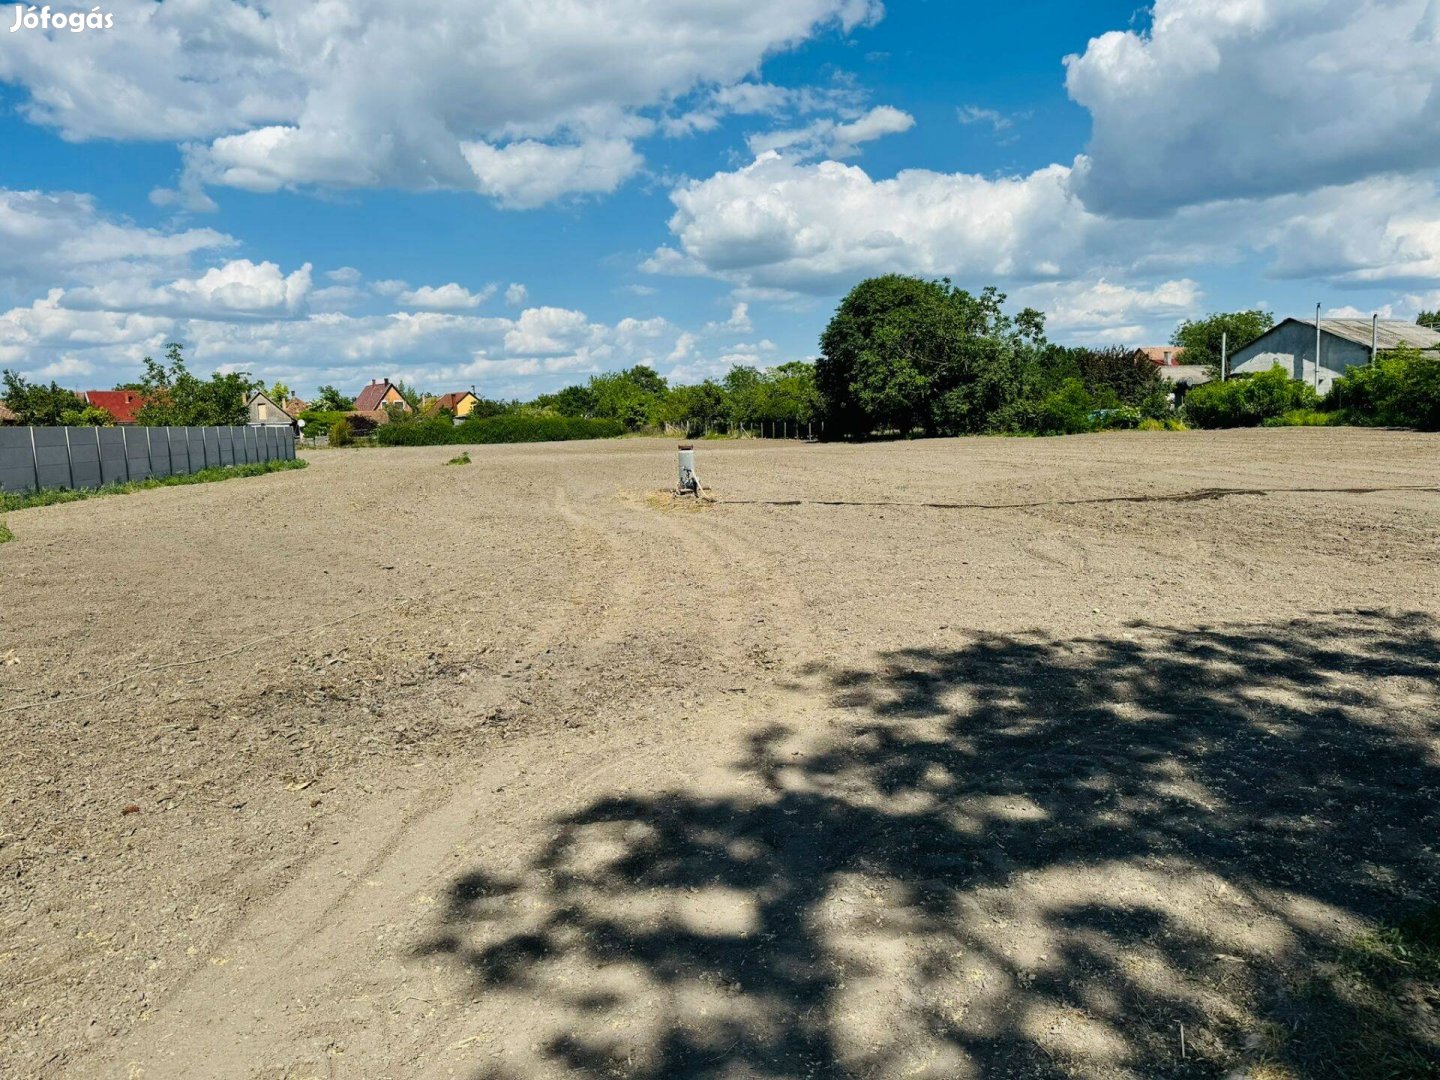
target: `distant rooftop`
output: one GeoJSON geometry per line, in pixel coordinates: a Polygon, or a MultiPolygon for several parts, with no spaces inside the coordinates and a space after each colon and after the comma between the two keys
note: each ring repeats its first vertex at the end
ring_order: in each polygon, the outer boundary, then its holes
{"type": "Polygon", "coordinates": [[[1173,345],[1165,345],[1163,346],[1146,346],[1138,347],[1135,351],[1146,356],[1149,360],[1159,366],[1168,366],[1175,365],[1180,363],[1185,351],[1184,347],[1173,345]]]}

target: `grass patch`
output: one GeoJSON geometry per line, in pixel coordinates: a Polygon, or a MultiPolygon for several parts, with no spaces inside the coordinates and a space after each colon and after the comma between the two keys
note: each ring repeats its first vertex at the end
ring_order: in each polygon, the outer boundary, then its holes
{"type": "Polygon", "coordinates": [[[3,520],[0,520],[0,545],[9,542],[15,539],[13,532],[7,526],[3,520]]]}
{"type": "Polygon", "coordinates": [[[51,489],[30,493],[0,494],[0,512],[54,505],[113,495],[126,494],[156,488],[215,482],[237,478],[258,476],[275,472],[306,468],[309,462],[299,459],[282,459],[268,462],[206,468],[190,474],[113,484],[93,489],[51,489]]]}
{"type": "Polygon", "coordinates": [[[451,466],[468,465],[472,463],[469,452],[465,451],[458,455],[443,463],[447,466],[451,466]]]}
{"type": "Polygon", "coordinates": [[[1346,943],[1332,963],[1321,965],[1304,985],[1292,988],[1298,1000],[1308,1000],[1315,1013],[1305,1037],[1291,1040],[1283,1055],[1303,1075],[1329,1075],[1373,1078],[1377,1080],[1440,1080],[1440,906],[1435,906],[1395,925],[1381,927],[1346,943]]]}
{"type": "Polygon", "coordinates": [[[1296,409],[1275,417],[1270,417],[1263,421],[1262,427],[1283,427],[1336,426],[1344,423],[1344,416],[1337,412],[1328,412],[1315,409],[1296,409]]]}
{"type": "Polygon", "coordinates": [[[1137,426],[1137,430],[1144,431],[1186,431],[1190,428],[1183,420],[1177,417],[1171,417],[1160,419],[1147,417],[1140,420],[1137,426]]]}

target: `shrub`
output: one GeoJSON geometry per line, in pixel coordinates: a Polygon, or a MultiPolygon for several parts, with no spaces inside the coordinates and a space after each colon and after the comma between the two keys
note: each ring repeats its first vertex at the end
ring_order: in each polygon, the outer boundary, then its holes
{"type": "Polygon", "coordinates": [[[338,420],[345,419],[347,415],[345,411],[336,411],[309,409],[299,413],[296,419],[305,421],[305,425],[302,430],[305,435],[318,435],[329,431],[338,420]]]}
{"type": "Polygon", "coordinates": [[[468,465],[472,463],[469,452],[465,451],[445,462],[445,466],[455,466],[468,465]]]}
{"type": "Polygon", "coordinates": [[[1039,403],[1027,427],[1036,434],[1045,435],[1075,434],[1094,430],[1094,401],[1081,380],[1076,378],[1066,380],[1059,388],[1045,396],[1039,403]]]}
{"type": "Polygon", "coordinates": [[[1364,424],[1413,427],[1428,431],[1440,430],[1440,352],[1399,349],[1382,354],[1374,363],[1350,368],[1335,383],[1326,405],[1341,414],[1345,422],[1364,424]]]}
{"type": "Polygon", "coordinates": [[[341,417],[332,424],[329,431],[329,442],[332,447],[343,447],[349,445],[353,442],[353,437],[351,427],[347,418],[341,417]]]}
{"type": "Polygon", "coordinates": [[[1253,375],[1237,375],[1224,382],[1213,382],[1194,388],[1186,395],[1184,409],[1186,419],[1202,428],[1247,427],[1259,425],[1268,419],[1296,410],[1313,409],[1318,403],[1318,397],[1310,385],[1290,378],[1283,369],[1273,368],[1253,375]]]}

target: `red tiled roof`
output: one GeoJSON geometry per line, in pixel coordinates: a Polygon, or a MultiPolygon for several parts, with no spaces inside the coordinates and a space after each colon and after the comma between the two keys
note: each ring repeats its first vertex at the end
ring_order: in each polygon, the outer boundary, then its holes
{"type": "Polygon", "coordinates": [[[94,390],[84,393],[86,404],[106,410],[115,420],[117,424],[133,424],[137,422],[136,413],[146,404],[144,396],[135,391],[121,390],[99,391],[94,390]]]}
{"type": "Polygon", "coordinates": [[[18,424],[20,417],[7,407],[3,401],[0,401],[0,423],[5,423],[18,424]]]}
{"type": "Polygon", "coordinates": [[[388,379],[368,384],[362,391],[355,401],[355,412],[371,412],[382,408],[383,399],[388,391],[394,387],[388,379]]]}

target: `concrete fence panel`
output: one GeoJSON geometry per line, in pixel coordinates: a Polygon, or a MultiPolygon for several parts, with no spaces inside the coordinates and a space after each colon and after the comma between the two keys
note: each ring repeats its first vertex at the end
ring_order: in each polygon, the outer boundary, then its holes
{"type": "Polygon", "coordinates": [[[0,428],[0,492],[30,492],[36,490],[37,482],[31,439],[31,428],[0,428]]]}
{"type": "Polygon", "coordinates": [[[132,427],[17,427],[0,427],[0,492],[17,493],[56,488],[95,488],[110,484],[193,473],[208,467],[295,459],[294,439],[288,429],[280,427],[132,427]]]}
{"type": "Polygon", "coordinates": [[[128,469],[128,456],[125,445],[123,428],[94,428],[94,432],[101,473],[101,484],[124,483],[131,479],[128,469]]]}
{"type": "Polygon", "coordinates": [[[75,484],[71,471],[66,428],[32,428],[34,459],[38,487],[43,489],[52,488],[74,488],[75,484]]]}
{"type": "Polygon", "coordinates": [[[123,427],[118,429],[121,435],[127,459],[130,480],[140,480],[147,479],[155,474],[152,466],[148,432],[152,429],[146,428],[131,428],[123,427]]]}

